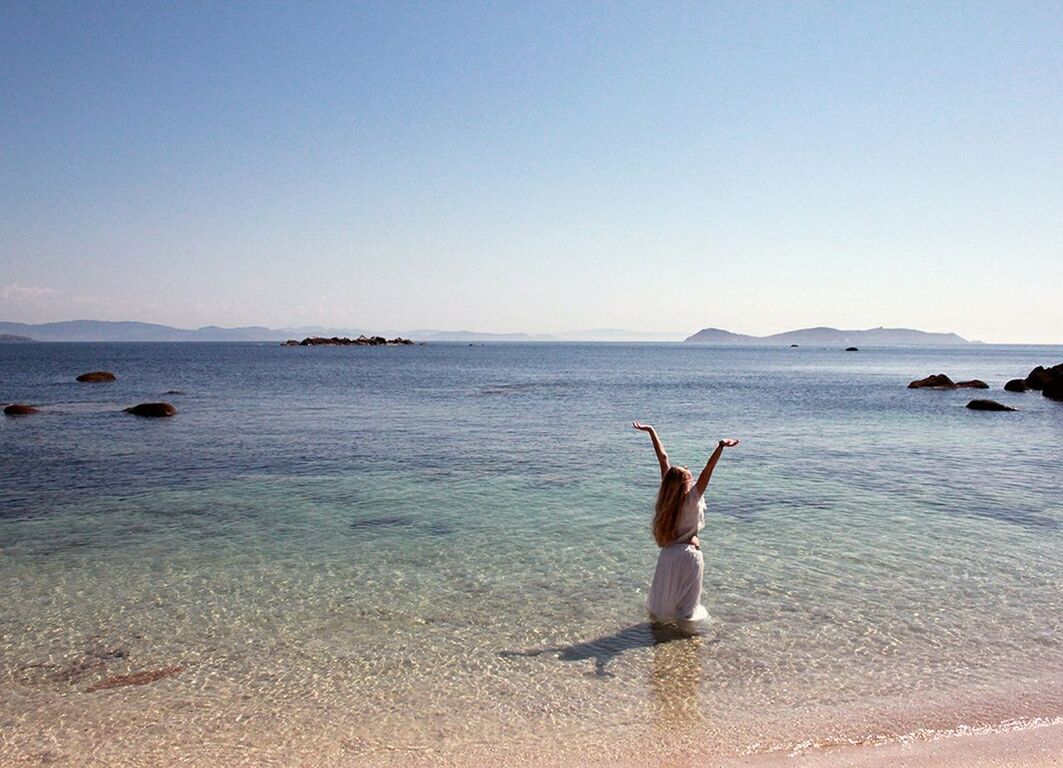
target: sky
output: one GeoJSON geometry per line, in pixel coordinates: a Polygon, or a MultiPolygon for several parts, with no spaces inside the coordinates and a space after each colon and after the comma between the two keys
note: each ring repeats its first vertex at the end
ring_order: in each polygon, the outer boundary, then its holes
{"type": "Polygon", "coordinates": [[[1060,2],[661,3],[589,2],[15,2],[0,0],[0,320],[34,322],[75,319],[138,320],[187,327],[253,325],[550,333],[598,327],[687,334],[706,326],[759,335],[808,326],[920,328],[992,342],[1063,343],[1063,8],[1060,2]]]}

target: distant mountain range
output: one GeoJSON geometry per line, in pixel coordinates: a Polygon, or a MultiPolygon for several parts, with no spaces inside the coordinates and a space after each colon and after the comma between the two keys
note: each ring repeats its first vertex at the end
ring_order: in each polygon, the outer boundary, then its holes
{"type": "Polygon", "coordinates": [[[470,342],[495,341],[677,341],[681,334],[649,333],[610,329],[595,329],[547,335],[537,335],[522,333],[485,333],[461,330],[447,331],[432,329],[404,330],[345,328],[331,328],[314,326],[274,329],[258,326],[228,328],[209,326],[196,329],[183,329],[157,324],[128,321],[77,320],[39,324],[0,322],[0,335],[17,336],[26,341],[165,342],[200,341],[279,341],[317,336],[355,337],[362,335],[400,336],[418,341],[461,341],[470,342]]]}
{"type": "Polygon", "coordinates": [[[968,344],[973,343],[953,333],[933,333],[910,329],[890,328],[876,328],[864,330],[843,330],[827,327],[816,327],[785,332],[762,337],[735,333],[717,328],[706,328],[685,339],[685,342],[712,344],[759,345],[806,345],[845,346],[861,344],[872,345],[935,345],[968,344]]]}
{"type": "MultiPolygon", "coordinates": [[[[360,335],[400,336],[418,341],[486,342],[493,341],[678,341],[680,334],[638,332],[615,329],[592,329],[552,334],[486,333],[463,330],[449,331],[434,329],[401,330],[385,329],[338,328],[309,326],[275,329],[259,326],[229,327],[207,326],[196,329],[182,329],[165,325],[130,321],[76,320],[38,324],[0,322],[0,341],[190,342],[197,341],[226,342],[240,341],[277,342],[314,336],[355,338],[360,335]]],[[[705,328],[684,340],[692,343],[750,345],[799,345],[846,346],[862,344],[871,345],[936,345],[972,343],[953,333],[930,333],[917,330],[877,328],[865,330],[841,330],[825,326],[791,331],[762,337],[735,333],[717,328],[705,328]]]]}

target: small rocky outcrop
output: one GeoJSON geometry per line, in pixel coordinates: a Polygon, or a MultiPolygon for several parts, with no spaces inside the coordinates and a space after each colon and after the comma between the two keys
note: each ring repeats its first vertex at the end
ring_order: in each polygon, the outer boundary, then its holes
{"type": "Polygon", "coordinates": [[[176,415],[177,411],[173,405],[165,402],[156,402],[154,403],[142,403],[125,409],[123,412],[142,417],[154,418],[171,417],[176,415]]]}
{"type": "MultiPolygon", "coordinates": [[[[1042,366],[1037,366],[1028,374],[1025,380],[1029,389],[1039,391],[1043,390],[1044,386],[1052,382],[1052,371],[1055,369],[1047,369],[1042,366]]],[[[1057,369],[1062,366],[1056,366],[1057,369]]]]}
{"type": "Polygon", "coordinates": [[[1030,372],[1025,381],[1030,390],[1040,390],[1043,395],[1054,400],[1063,400],[1063,363],[1047,368],[1039,365],[1030,372]]]}
{"type": "Polygon", "coordinates": [[[954,389],[958,387],[946,374],[934,374],[922,379],[916,380],[909,383],[908,388],[913,389],[920,389],[924,388],[937,389],[954,389]]]}
{"type": "Polygon", "coordinates": [[[974,388],[981,389],[988,389],[989,385],[981,380],[975,379],[957,382],[953,382],[946,374],[935,374],[922,379],[911,382],[907,387],[915,389],[923,388],[938,389],[974,388]]]}
{"type": "Polygon", "coordinates": [[[84,383],[99,383],[112,382],[116,381],[116,376],[112,372],[106,371],[95,371],[81,374],[75,379],[79,382],[84,383]]]}
{"type": "Polygon", "coordinates": [[[993,400],[985,399],[975,399],[967,403],[966,407],[973,410],[992,411],[1016,411],[1016,408],[1003,404],[993,400]]]}
{"type": "Polygon", "coordinates": [[[859,351],[857,347],[847,347],[844,351],[850,352],[854,352],[859,351]]]}
{"type": "Polygon", "coordinates": [[[381,336],[368,337],[363,335],[355,339],[344,337],[308,337],[299,342],[293,339],[282,342],[282,346],[373,346],[396,345],[413,345],[414,341],[399,337],[389,340],[381,336]]]}
{"type": "Polygon", "coordinates": [[[181,395],[186,394],[182,391],[178,390],[169,390],[164,393],[166,395],[181,395]]]}
{"type": "Polygon", "coordinates": [[[4,409],[4,414],[8,416],[19,416],[35,414],[39,412],[39,409],[31,405],[16,403],[7,405],[4,409]]]}
{"type": "Polygon", "coordinates": [[[1023,379],[1015,379],[1008,381],[1004,388],[1009,391],[1017,392],[1034,391],[1041,391],[1043,396],[1056,401],[1063,401],[1063,363],[1051,367],[1037,366],[1023,379]]]}

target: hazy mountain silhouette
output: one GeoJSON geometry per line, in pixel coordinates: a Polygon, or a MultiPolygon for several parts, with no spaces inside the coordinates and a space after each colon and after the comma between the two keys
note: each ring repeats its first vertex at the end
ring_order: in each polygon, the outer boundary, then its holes
{"type": "Polygon", "coordinates": [[[893,328],[876,328],[864,330],[843,330],[827,327],[817,327],[784,332],[762,337],[734,333],[716,328],[705,328],[687,338],[685,342],[714,344],[807,345],[845,346],[861,344],[872,345],[940,345],[973,343],[953,333],[934,333],[911,329],[893,328]]]}

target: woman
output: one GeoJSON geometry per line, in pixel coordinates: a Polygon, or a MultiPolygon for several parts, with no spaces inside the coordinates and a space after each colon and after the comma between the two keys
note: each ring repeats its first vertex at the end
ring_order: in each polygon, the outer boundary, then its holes
{"type": "Polygon", "coordinates": [[[738,445],[739,440],[725,439],[720,441],[695,482],[691,473],[686,467],[670,465],[668,456],[654,428],[634,421],[633,428],[649,433],[659,462],[662,478],[653,521],[653,536],[661,549],[646,606],[654,622],[676,622],[682,629],[693,630],[709,616],[700,601],[704,563],[697,534],[704,525],[704,492],[724,448],[738,445]]]}

